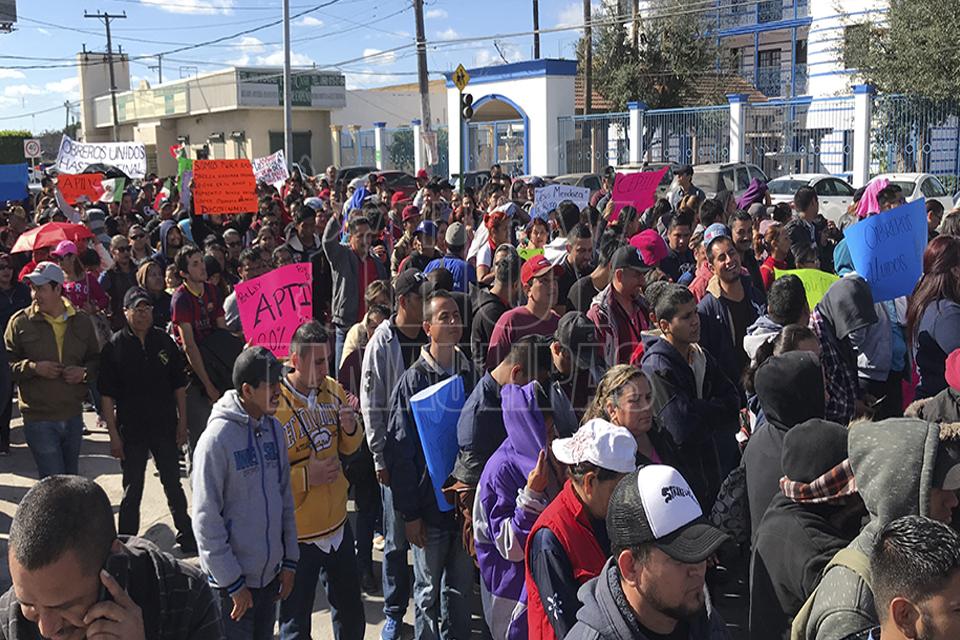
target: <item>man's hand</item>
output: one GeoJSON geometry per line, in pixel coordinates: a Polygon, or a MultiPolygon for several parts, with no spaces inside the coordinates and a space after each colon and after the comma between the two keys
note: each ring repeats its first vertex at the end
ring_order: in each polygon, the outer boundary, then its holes
{"type": "Polygon", "coordinates": [[[208,384],[210,385],[205,385],[205,393],[211,405],[215,404],[219,400],[221,396],[219,390],[212,384],[208,384]]]}
{"type": "Polygon", "coordinates": [[[544,493],[549,479],[549,474],[546,459],[546,454],[544,450],[541,450],[538,456],[537,462],[533,470],[528,474],[527,483],[527,488],[531,491],[538,493],[544,493]]]}
{"type": "Polygon", "coordinates": [[[382,261],[386,261],[387,257],[387,253],[386,248],[382,245],[378,245],[372,248],[372,252],[378,259],[382,261]]]}
{"type": "Polygon", "coordinates": [[[295,576],[295,572],[288,569],[283,569],[280,574],[280,588],[275,600],[286,600],[292,591],[294,586],[295,576]]]}
{"type": "Polygon", "coordinates": [[[245,586],[230,596],[233,602],[233,608],[230,615],[231,619],[238,622],[253,605],[253,600],[252,595],[248,588],[245,586]]]}
{"type": "Polygon", "coordinates": [[[69,384],[82,384],[86,371],[84,367],[72,366],[68,366],[63,369],[63,379],[69,384]]]}
{"type": "Polygon", "coordinates": [[[123,442],[120,436],[110,429],[110,451],[111,455],[121,461],[124,461],[124,453],[123,442]]]}
{"type": "Polygon", "coordinates": [[[176,443],[178,447],[183,447],[188,441],[188,426],[185,418],[178,419],[178,424],[176,430],[176,443]]]}
{"type": "Polygon", "coordinates": [[[84,622],[87,626],[86,631],[86,639],[91,640],[108,640],[119,638],[134,640],[140,640],[145,638],[145,634],[141,609],[132,600],[127,593],[107,571],[101,569],[100,578],[114,600],[95,603],[84,616],[84,622]]]}
{"type": "Polygon", "coordinates": [[[310,486],[315,486],[329,484],[334,482],[340,477],[341,471],[341,465],[338,456],[333,456],[323,459],[319,459],[312,457],[307,464],[307,475],[310,486]]]}
{"type": "Polygon", "coordinates": [[[390,475],[388,469],[377,469],[376,472],[377,479],[380,484],[384,486],[390,486],[390,475]]]}
{"type": "Polygon", "coordinates": [[[42,377],[50,379],[57,379],[64,373],[64,366],[58,362],[48,361],[35,362],[33,367],[36,374],[42,377]]]}
{"type": "Polygon", "coordinates": [[[408,542],[413,545],[422,548],[426,547],[426,526],[421,518],[405,523],[405,533],[408,542]]]}
{"type": "Polygon", "coordinates": [[[341,405],[339,411],[339,417],[340,427],[343,432],[349,435],[355,434],[357,426],[355,411],[348,405],[341,405]]]}

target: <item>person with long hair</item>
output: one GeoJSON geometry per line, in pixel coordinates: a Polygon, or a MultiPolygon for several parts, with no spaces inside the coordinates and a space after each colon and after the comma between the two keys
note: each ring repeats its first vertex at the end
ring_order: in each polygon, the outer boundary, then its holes
{"type": "Polygon", "coordinates": [[[484,224],[489,234],[488,242],[480,248],[476,258],[477,280],[480,284],[492,282],[494,278],[493,265],[493,254],[499,246],[509,242],[510,220],[505,211],[498,210],[487,214],[484,218],[484,224]]]}
{"type": "Polygon", "coordinates": [[[92,316],[105,311],[109,304],[109,299],[95,277],[87,273],[78,256],[78,250],[75,244],[67,239],[60,242],[51,254],[58,262],[64,273],[65,279],[63,287],[64,295],[73,304],[76,309],[85,311],[92,316]]]}
{"type": "Polygon", "coordinates": [[[766,257],[760,267],[760,273],[766,292],[769,290],[775,279],[775,271],[789,269],[788,258],[791,254],[791,240],[789,234],[780,223],[773,221],[765,221],[761,223],[760,246],[766,257]]]}
{"type": "Polygon", "coordinates": [[[148,292],[153,301],[153,325],[165,331],[171,317],[171,295],[165,290],[165,277],[164,270],[158,262],[151,260],[147,260],[140,265],[136,274],[136,280],[138,285],[148,292]]]}
{"type": "Polygon", "coordinates": [[[913,291],[907,310],[907,338],[912,348],[919,375],[919,383],[916,390],[916,399],[931,397],[946,388],[945,373],[945,363],[948,354],[960,347],[960,238],[942,234],[928,244],[923,256],[923,275],[913,291]]]}

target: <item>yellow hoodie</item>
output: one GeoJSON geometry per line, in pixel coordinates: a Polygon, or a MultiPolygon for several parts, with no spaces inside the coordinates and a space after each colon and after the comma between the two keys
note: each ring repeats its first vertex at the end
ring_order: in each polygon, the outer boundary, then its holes
{"type": "Polygon", "coordinates": [[[346,521],[346,508],[349,483],[341,470],[338,479],[330,484],[310,486],[306,467],[312,456],[321,459],[354,453],[360,447],[364,434],[358,413],[354,432],[347,434],[339,428],[339,408],[347,403],[346,395],[341,385],[334,378],[327,377],[319,388],[308,397],[298,392],[284,376],[281,386],[281,397],[276,417],[281,423],[286,441],[291,469],[291,483],[299,541],[305,542],[326,536],[336,531],[346,521]]]}

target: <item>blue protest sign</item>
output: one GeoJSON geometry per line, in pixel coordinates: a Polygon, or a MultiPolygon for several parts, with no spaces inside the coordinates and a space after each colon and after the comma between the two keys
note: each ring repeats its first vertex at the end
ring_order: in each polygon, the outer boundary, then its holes
{"type": "Polygon", "coordinates": [[[466,399],[463,379],[459,376],[453,376],[431,386],[415,394],[410,400],[410,405],[418,430],[425,457],[426,466],[432,482],[439,510],[443,512],[453,510],[453,505],[448,502],[442,491],[442,487],[452,471],[458,454],[457,423],[466,399]]]}
{"type": "Polygon", "coordinates": [[[927,219],[924,200],[920,199],[897,208],[867,218],[848,228],[844,233],[856,272],[869,283],[876,303],[911,294],[922,275],[922,256],[928,240],[927,219]]]}
{"type": "Polygon", "coordinates": [[[18,201],[26,199],[28,195],[28,168],[25,162],[15,164],[0,164],[0,201],[4,201],[11,200],[18,201]]]}

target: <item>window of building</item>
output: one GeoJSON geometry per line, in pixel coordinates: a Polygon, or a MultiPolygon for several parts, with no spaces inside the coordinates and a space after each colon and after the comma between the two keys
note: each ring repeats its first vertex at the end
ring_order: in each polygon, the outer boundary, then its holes
{"type": "Polygon", "coordinates": [[[796,41],[796,45],[794,57],[795,64],[807,64],[807,41],[802,39],[796,41]]]}
{"type": "Polygon", "coordinates": [[[779,69],[781,61],[781,49],[776,49],[762,50],[758,52],[758,67],[763,68],[777,68],[779,69]]]}

